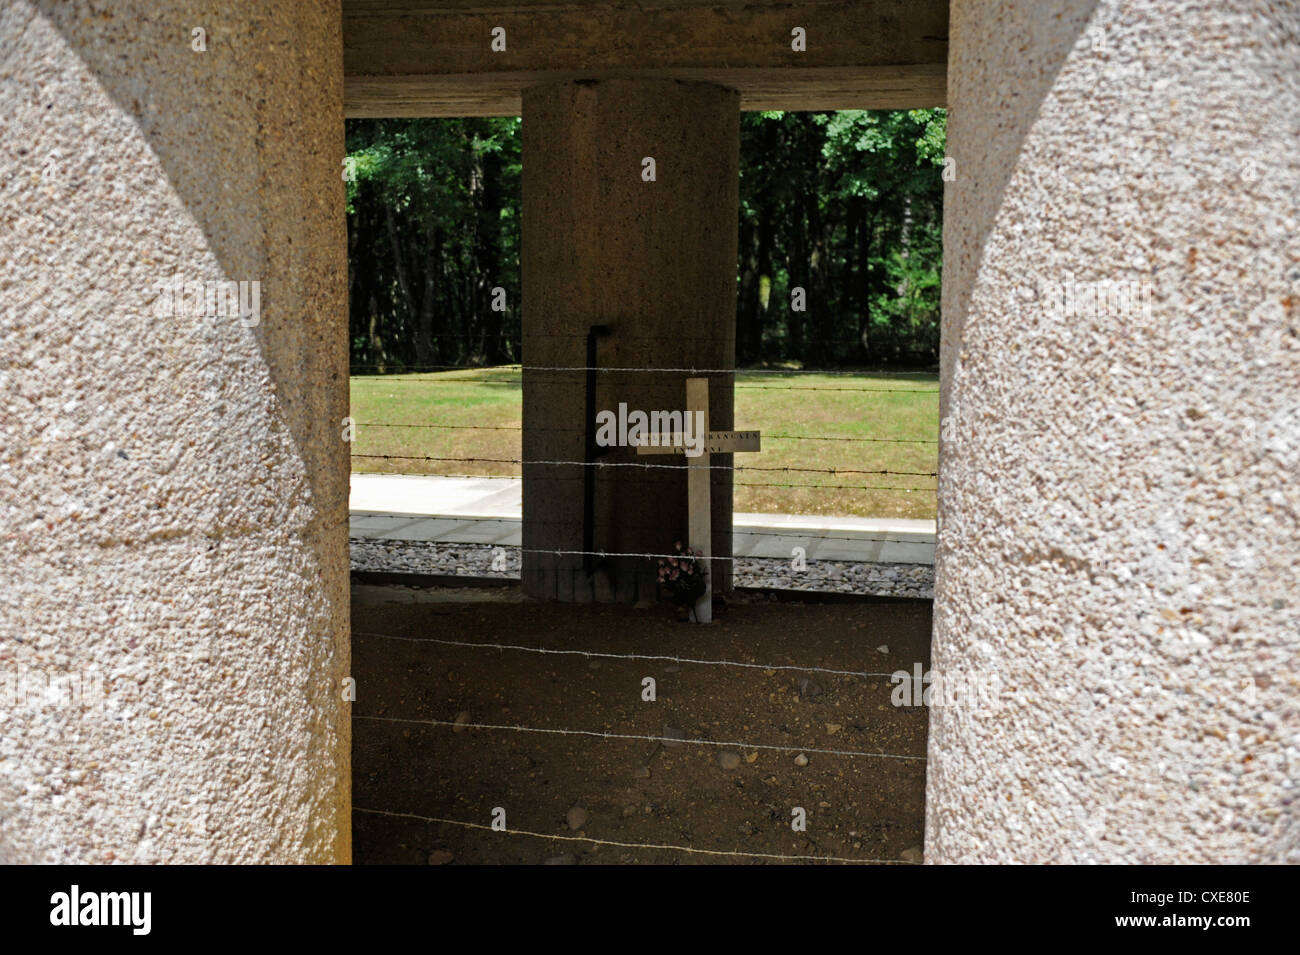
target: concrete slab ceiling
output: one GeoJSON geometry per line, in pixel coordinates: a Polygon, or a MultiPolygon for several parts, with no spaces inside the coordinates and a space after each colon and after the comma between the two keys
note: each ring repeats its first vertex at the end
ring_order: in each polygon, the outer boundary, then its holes
{"type": "Polygon", "coordinates": [[[567,80],[630,76],[700,80],[739,90],[741,110],[809,110],[936,107],[946,104],[948,0],[810,0],[777,4],[747,0],[598,0],[583,3],[527,0],[343,0],[345,115],[349,117],[520,115],[524,88],[567,80]],[[802,28],[807,49],[793,50],[794,29],[802,28]]]}

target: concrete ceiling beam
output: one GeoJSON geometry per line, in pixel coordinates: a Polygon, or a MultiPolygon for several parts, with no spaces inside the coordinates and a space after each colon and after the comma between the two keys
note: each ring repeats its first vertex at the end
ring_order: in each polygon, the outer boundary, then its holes
{"type": "Polygon", "coordinates": [[[569,80],[626,77],[695,80],[737,89],[742,110],[940,107],[945,102],[948,0],[810,0],[788,4],[757,3],[752,0],[607,0],[589,3],[398,0],[344,0],[345,112],[349,117],[519,115],[523,89],[569,80]],[[792,50],[793,29],[805,30],[806,51],[792,50]],[[504,50],[493,50],[495,29],[504,29],[504,50]]]}

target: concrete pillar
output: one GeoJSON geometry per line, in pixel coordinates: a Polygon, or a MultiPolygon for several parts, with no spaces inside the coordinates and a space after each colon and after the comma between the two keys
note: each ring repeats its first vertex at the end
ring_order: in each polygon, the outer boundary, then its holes
{"type": "Polygon", "coordinates": [[[4,116],[0,177],[6,236],[0,247],[0,561],[8,571],[0,602],[0,857],[4,862],[345,862],[350,860],[350,728],[339,685],[348,672],[347,446],[339,438],[348,403],[340,11],[338,2],[302,4],[225,0],[217,13],[189,14],[146,0],[62,3],[17,1],[1,8],[0,115],[4,116]],[[259,282],[259,310],[240,317],[194,297],[171,309],[159,289],[175,279],[206,290],[225,282],[259,282]]]}
{"type": "Polygon", "coordinates": [[[934,664],[938,673],[999,680],[1001,706],[948,705],[931,707],[925,856],[930,862],[1300,863],[1298,692],[1300,645],[1300,173],[1299,3],[954,0],[950,35],[948,148],[957,172],[945,195],[943,394],[934,664]]]}
{"type": "MultiPolygon", "coordinates": [[[[670,80],[612,79],[561,83],[527,90],[523,99],[523,354],[528,368],[580,368],[587,364],[586,335],[594,324],[611,329],[597,344],[597,362],[607,368],[733,368],[739,137],[738,93],[719,86],[670,80]],[[644,159],[654,159],[655,181],[643,179],[644,159]]],[[[529,595],[557,600],[634,600],[653,592],[653,562],[642,557],[612,560],[590,581],[581,556],[536,554],[535,550],[583,550],[583,471],[581,466],[526,465],[523,473],[523,582],[529,595]]],[[[606,467],[595,470],[594,548],[611,553],[664,553],[686,535],[686,477],[683,470],[606,467]]],[[[585,372],[530,370],[523,375],[523,454],[526,461],[582,461],[585,453],[585,372]]],[[[597,374],[596,409],[681,410],[685,402],[685,373],[629,372],[597,374]]],[[[712,472],[713,554],[730,555],[731,471],[712,472]]],[[[710,420],[714,430],[732,426],[732,375],[711,375],[710,420]]],[[[630,448],[612,448],[598,460],[606,464],[681,463],[661,457],[639,459],[630,448]]],[[[729,562],[713,562],[715,590],[730,584],[729,562]]],[[[730,464],[730,456],[714,456],[713,464],[730,464]]]]}

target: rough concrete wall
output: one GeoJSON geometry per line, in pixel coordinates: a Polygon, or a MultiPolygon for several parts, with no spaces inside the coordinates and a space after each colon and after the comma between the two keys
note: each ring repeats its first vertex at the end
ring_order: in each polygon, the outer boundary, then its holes
{"type": "Polygon", "coordinates": [[[350,728],[339,685],[348,670],[347,448],[339,424],[347,413],[346,272],[342,182],[340,5],[232,1],[220,3],[8,3],[0,12],[0,230],[0,562],[8,571],[0,606],[0,857],[9,862],[325,862],[350,860],[350,728]],[[177,277],[189,282],[260,281],[260,319],[156,313],[159,284],[177,277]],[[193,27],[207,30],[207,53],[190,48],[193,27]]]}
{"type": "Polygon", "coordinates": [[[1213,3],[953,0],[951,25],[949,153],[957,162],[945,201],[944,392],[934,659],[938,673],[996,674],[1002,706],[949,705],[931,708],[926,849],[929,862],[1300,862],[1297,781],[1300,759],[1297,658],[1300,647],[1300,82],[1300,3],[1220,0],[1213,3]],[[1087,288],[1105,280],[1141,282],[1141,305],[1086,306],[1087,288]],[[1064,315],[1058,285],[1073,277],[1076,315],[1064,315]]]}
{"type": "MultiPolygon", "coordinates": [[[[612,333],[597,344],[600,368],[734,368],[738,192],[739,116],[737,92],[722,87],[669,80],[606,80],[555,84],[525,91],[523,120],[522,246],[523,350],[526,367],[580,368],[586,365],[586,336],[591,325],[606,324],[612,333]],[[656,159],[656,181],[642,181],[643,157],[656,159]]],[[[523,471],[523,587],[533,596],[564,600],[637,599],[653,588],[654,565],[646,558],[610,559],[593,589],[578,556],[547,556],[534,550],[582,550],[583,468],[533,465],[523,471]]],[[[622,466],[597,469],[595,550],[620,553],[663,553],[687,537],[685,458],[639,457],[629,448],[611,448],[598,461],[622,466]]],[[[585,372],[524,371],[523,379],[524,460],[582,462],[585,454],[585,372]]],[[[641,411],[684,409],[687,373],[632,372],[598,374],[596,409],[616,411],[620,402],[641,411]]],[[[714,556],[730,555],[732,471],[714,470],[711,483],[714,556]]],[[[733,419],[732,375],[710,377],[710,429],[728,429],[733,419]]],[[[730,587],[729,561],[712,561],[715,591],[730,587]]],[[[711,464],[730,464],[732,456],[714,455],[711,464]]]]}

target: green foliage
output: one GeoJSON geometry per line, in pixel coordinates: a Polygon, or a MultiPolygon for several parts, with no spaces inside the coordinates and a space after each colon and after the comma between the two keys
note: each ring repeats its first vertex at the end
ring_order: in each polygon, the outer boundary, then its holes
{"type": "Polygon", "coordinates": [[[520,119],[516,118],[353,120],[347,123],[349,262],[352,363],[389,370],[422,365],[508,360],[517,348],[518,308],[518,232],[520,185],[520,119]],[[498,286],[506,289],[507,313],[491,311],[491,289],[498,286]]]}
{"type": "Polygon", "coordinates": [[[930,110],[746,114],[742,117],[740,239],[737,341],[740,361],[791,360],[814,364],[930,364],[937,358],[944,146],[946,135],[946,111],[930,110]],[[791,312],[791,289],[803,286],[809,300],[807,313],[791,312]]]}
{"type": "MultiPolygon", "coordinates": [[[[743,363],[792,362],[820,366],[836,364],[929,364],[937,359],[945,114],[942,109],[816,113],[769,111],[742,114],[737,323],[737,359],[743,363]],[[791,312],[790,293],[795,285],[807,291],[807,312],[791,312]]],[[[389,371],[421,365],[517,360],[519,320],[520,118],[350,120],[347,127],[351,340],[353,363],[389,371]],[[493,286],[506,289],[508,312],[494,314],[487,303],[493,286]]]]}

